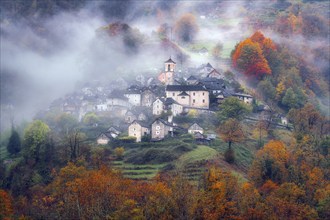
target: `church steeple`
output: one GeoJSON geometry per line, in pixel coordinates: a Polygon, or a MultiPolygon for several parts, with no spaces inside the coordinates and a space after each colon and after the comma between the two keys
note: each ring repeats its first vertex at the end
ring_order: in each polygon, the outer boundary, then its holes
{"type": "Polygon", "coordinates": [[[166,61],[165,62],[165,72],[174,72],[175,70],[176,63],[171,59],[171,57],[166,61]]]}

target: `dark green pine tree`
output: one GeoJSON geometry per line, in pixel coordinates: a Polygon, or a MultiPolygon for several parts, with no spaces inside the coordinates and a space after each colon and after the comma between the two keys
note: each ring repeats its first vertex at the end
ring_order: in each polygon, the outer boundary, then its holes
{"type": "Polygon", "coordinates": [[[21,149],[21,142],[18,132],[14,129],[12,129],[12,132],[10,137],[9,140],[7,147],[7,151],[12,155],[19,153],[21,149]]]}

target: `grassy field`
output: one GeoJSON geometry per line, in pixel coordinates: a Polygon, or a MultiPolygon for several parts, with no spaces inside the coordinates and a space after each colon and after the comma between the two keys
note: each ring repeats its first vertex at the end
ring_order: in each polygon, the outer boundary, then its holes
{"type": "Polygon", "coordinates": [[[155,177],[160,170],[167,165],[167,163],[161,164],[157,164],[137,165],[133,164],[122,162],[124,161],[113,161],[112,164],[113,168],[120,170],[121,170],[124,176],[131,179],[136,179],[147,180],[152,178],[155,177]]]}
{"type": "MultiPolygon", "coordinates": [[[[247,170],[250,165],[252,162],[254,157],[253,154],[254,154],[252,149],[255,149],[255,146],[258,144],[254,141],[247,141],[243,143],[234,143],[232,146],[233,149],[235,153],[236,163],[236,164],[244,170],[247,170]]],[[[226,153],[225,152],[228,148],[228,144],[222,144],[218,146],[221,153],[222,154],[226,153]]]]}
{"type": "Polygon", "coordinates": [[[178,169],[183,168],[188,165],[199,161],[209,160],[214,158],[217,156],[218,152],[214,149],[207,146],[201,145],[200,144],[197,148],[183,155],[177,160],[175,164],[178,169]]]}

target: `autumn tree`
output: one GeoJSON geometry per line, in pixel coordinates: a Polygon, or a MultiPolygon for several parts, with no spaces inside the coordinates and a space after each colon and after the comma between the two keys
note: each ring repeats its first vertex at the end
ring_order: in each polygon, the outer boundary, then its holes
{"type": "Polygon", "coordinates": [[[307,134],[310,135],[317,135],[318,138],[322,138],[326,133],[327,135],[327,131],[321,128],[326,128],[322,125],[327,122],[326,121],[326,120],[320,113],[312,104],[308,103],[302,108],[300,109],[292,109],[289,113],[289,118],[292,122],[294,127],[294,131],[297,136],[302,136],[307,134]]]}
{"type": "Polygon", "coordinates": [[[225,123],[220,126],[219,131],[220,136],[223,141],[228,142],[228,148],[226,152],[225,153],[225,160],[230,163],[233,163],[235,159],[234,154],[234,152],[231,147],[232,147],[232,143],[240,142],[244,140],[245,136],[244,130],[241,124],[238,120],[231,118],[224,122],[225,123]]]}
{"type": "Polygon", "coordinates": [[[263,53],[264,57],[268,60],[269,56],[271,52],[276,50],[276,47],[272,40],[270,38],[266,38],[260,31],[256,31],[250,38],[253,42],[258,43],[263,53]]]}
{"type": "Polygon", "coordinates": [[[177,37],[177,39],[181,41],[181,42],[188,43],[192,42],[196,35],[199,29],[197,25],[196,19],[194,15],[189,13],[187,14],[185,14],[175,23],[174,32],[177,37]]]}
{"type": "Polygon", "coordinates": [[[235,49],[232,51],[231,56],[234,67],[244,72],[244,74],[248,76],[252,76],[260,79],[265,75],[271,75],[271,70],[268,63],[267,58],[271,53],[272,51],[276,50],[274,43],[269,38],[265,38],[261,32],[257,31],[257,32],[253,34],[250,38],[248,38],[236,45],[235,49]]]}
{"type": "Polygon", "coordinates": [[[221,137],[223,141],[228,142],[228,148],[231,149],[232,143],[239,142],[243,141],[245,137],[244,130],[241,124],[238,120],[231,118],[230,117],[224,124],[220,126],[219,130],[220,136],[221,137]]]}
{"type": "Polygon", "coordinates": [[[268,195],[266,199],[266,203],[268,208],[267,213],[268,218],[273,219],[273,218],[282,219],[317,219],[318,217],[316,210],[306,203],[306,196],[305,192],[302,188],[297,185],[293,183],[284,183],[278,187],[278,188],[268,195]]]}
{"type": "Polygon", "coordinates": [[[262,197],[258,191],[254,186],[254,185],[248,182],[244,182],[240,188],[240,195],[243,195],[242,196],[238,201],[238,205],[241,215],[244,219],[265,219],[266,217],[264,209],[265,205],[262,197]]]}
{"type": "Polygon", "coordinates": [[[239,213],[238,206],[237,204],[240,197],[239,194],[239,188],[237,178],[232,175],[228,172],[223,171],[217,168],[213,167],[207,172],[205,176],[204,191],[201,196],[197,204],[195,217],[198,219],[238,219],[239,213]]]}
{"type": "Polygon", "coordinates": [[[13,128],[12,127],[11,135],[9,139],[9,141],[7,145],[7,151],[12,155],[19,153],[21,149],[21,142],[18,132],[13,128]]]}
{"type": "Polygon", "coordinates": [[[8,220],[12,219],[13,215],[13,210],[12,199],[10,195],[5,191],[1,189],[0,190],[0,219],[8,220]]]}
{"type": "Polygon", "coordinates": [[[273,141],[268,142],[265,146],[256,153],[256,156],[251,166],[249,173],[250,178],[254,181],[257,186],[260,186],[268,180],[271,180],[276,183],[282,183],[286,181],[288,176],[288,171],[287,169],[288,165],[289,153],[288,153],[285,145],[281,142],[272,140],[273,141]]]}

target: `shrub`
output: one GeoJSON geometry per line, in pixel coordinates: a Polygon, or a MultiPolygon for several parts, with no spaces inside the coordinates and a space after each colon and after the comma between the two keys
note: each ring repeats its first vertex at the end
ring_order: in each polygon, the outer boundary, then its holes
{"type": "Polygon", "coordinates": [[[124,147],[118,147],[114,149],[115,154],[117,158],[118,159],[122,159],[125,151],[124,147]]]}
{"type": "Polygon", "coordinates": [[[126,143],[132,143],[136,142],[136,137],[128,136],[122,136],[124,137],[119,137],[118,140],[119,142],[126,143]]]}
{"type": "Polygon", "coordinates": [[[227,149],[224,155],[225,161],[231,164],[235,162],[235,155],[233,150],[231,149],[227,149]]]}

